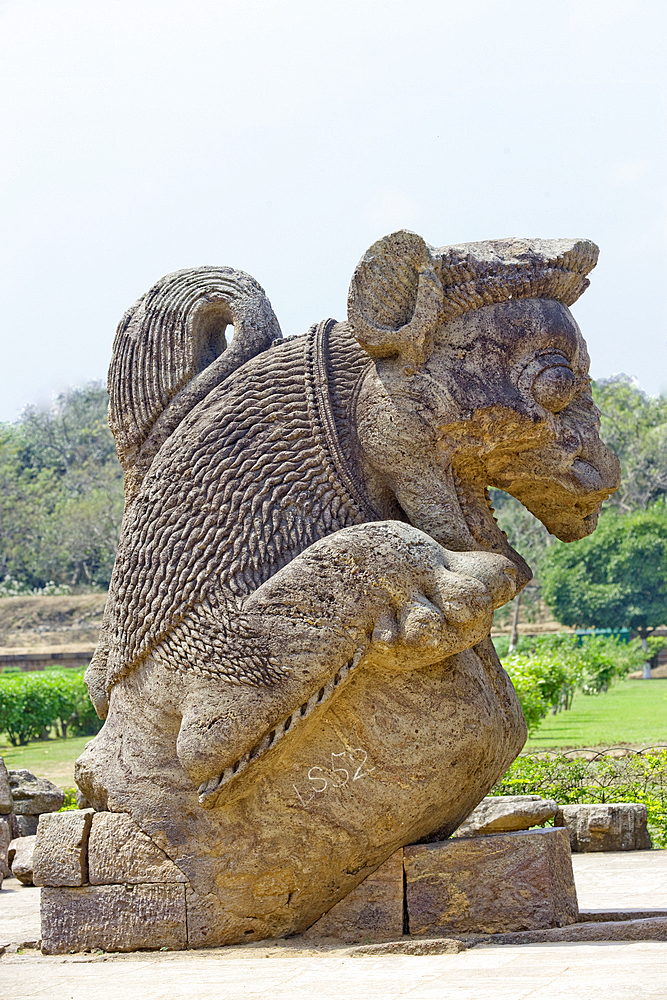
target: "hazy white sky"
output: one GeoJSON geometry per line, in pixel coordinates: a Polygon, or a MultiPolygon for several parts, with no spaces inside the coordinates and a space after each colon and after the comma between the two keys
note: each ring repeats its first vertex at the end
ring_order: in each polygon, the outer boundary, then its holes
{"type": "Polygon", "coordinates": [[[587,237],[601,245],[601,258],[590,288],[573,310],[589,343],[594,377],[631,373],[650,394],[667,390],[667,228],[665,38],[667,7],[663,0],[230,0],[93,0],[0,0],[0,105],[2,229],[1,287],[2,353],[0,420],[14,420],[26,402],[44,403],[65,386],[106,376],[113,334],[123,311],[163,273],[198,264],[227,264],[246,270],[264,285],[287,336],[329,315],[344,319],[347,288],[356,261],[375,239],[399,227],[413,228],[435,245],[506,236],[587,237]]]}

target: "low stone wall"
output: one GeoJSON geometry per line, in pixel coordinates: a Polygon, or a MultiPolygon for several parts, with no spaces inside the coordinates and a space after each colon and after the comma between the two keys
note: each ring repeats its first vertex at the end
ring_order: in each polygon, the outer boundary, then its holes
{"type": "Polygon", "coordinates": [[[71,647],[63,646],[45,649],[39,648],[26,649],[22,648],[0,648],[0,672],[10,667],[14,668],[18,667],[23,671],[36,671],[45,669],[48,665],[53,664],[66,668],[80,669],[88,665],[94,653],[94,647],[87,646],[81,647],[71,647]]]}

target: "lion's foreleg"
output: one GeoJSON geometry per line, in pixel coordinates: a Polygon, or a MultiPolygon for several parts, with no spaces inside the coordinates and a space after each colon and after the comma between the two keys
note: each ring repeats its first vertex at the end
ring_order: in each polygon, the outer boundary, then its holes
{"type": "Polygon", "coordinates": [[[299,718],[318,708],[351,673],[368,661],[391,670],[416,669],[437,662],[478,642],[489,630],[494,609],[514,595],[515,571],[510,561],[491,553],[450,553],[422,532],[401,522],[380,522],[344,529],[309,547],[250,596],[243,606],[244,645],[253,634],[259,654],[274,665],[274,678],[263,683],[237,683],[218,677],[191,677],[178,742],[178,756],[195,783],[214,783],[229,769],[244,767],[276,745],[279,727],[288,732],[299,718]]]}

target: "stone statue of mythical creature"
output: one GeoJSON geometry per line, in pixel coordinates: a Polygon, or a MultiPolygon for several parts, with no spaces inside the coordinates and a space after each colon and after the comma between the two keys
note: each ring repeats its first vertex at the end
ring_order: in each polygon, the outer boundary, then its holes
{"type": "Polygon", "coordinates": [[[91,696],[105,725],[77,763],[77,782],[93,808],[127,813],[173,860],[188,880],[188,932],[191,945],[238,941],[304,930],[397,849],[439,830],[443,837],[456,828],[517,755],[527,736],[520,706],[489,638],[493,613],[530,580],[530,570],[496,524],[486,487],[508,491],[565,542],[593,531],[601,504],[618,484],[618,462],[600,441],[584,341],[568,308],[586,288],[598,249],[585,240],[501,240],[435,248],[405,230],[378,241],[363,257],[352,278],[347,323],[326,319],[298,338],[284,339],[264,291],[249,275],[224,267],[203,267],[167,275],[127,312],[117,332],[109,378],[110,421],[126,477],[126,509],[100,644],[86,676],[91,696]]]}

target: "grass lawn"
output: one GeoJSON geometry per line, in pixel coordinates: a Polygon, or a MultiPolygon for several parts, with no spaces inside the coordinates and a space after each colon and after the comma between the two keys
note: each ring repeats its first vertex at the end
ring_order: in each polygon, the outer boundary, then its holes
{"type": "Polygon", "coordinates": [[[0,739],[0,754],[3,758],[8,769],[26,769],[41,777],[49,779],[60,787],[69,788],[74,787],[74,763],[92,737],[86,736],[65,739],[53,739],[45,741],[36,741],[22,747],[14,747],[0,739]]]}
{"type": "Polygon", "coordinates": [[[576,693],[572,710],[554,715],[548,714],[526,745],[526,749],[549,749],[582,747],[605,748],[617,745],[642,746],[667,743],[667,678],[646,680],[627,680],[617,683],[605,694],[590,696],[576,693]]]}

